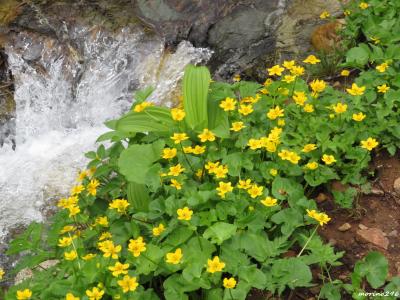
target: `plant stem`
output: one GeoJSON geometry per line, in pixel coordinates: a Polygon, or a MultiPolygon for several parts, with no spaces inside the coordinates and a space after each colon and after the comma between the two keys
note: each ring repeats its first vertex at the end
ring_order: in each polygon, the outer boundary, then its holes
{"type": "Polygon", "coordinates": [[[312,233],[299,253],[297,256],[298,257],[300,257],[303,252],[307,246],[308,244],[309,243],[316,232],[319,226],[320,225],[317,225],[312,233]]]}

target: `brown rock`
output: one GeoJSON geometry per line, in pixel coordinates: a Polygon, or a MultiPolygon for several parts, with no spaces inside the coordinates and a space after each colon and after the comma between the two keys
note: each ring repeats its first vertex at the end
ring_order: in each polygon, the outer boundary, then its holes
{"type": "Polygon", "coordinates": [[[360,223],[359,226],[358,224],[359,229],[364,230],[368,229],[368,227],[360,223]]]}
{"type": "Polygon", "coordinates": [[[380,229],[376,228],[370,228],[366,229],[361,229],[357,231],[357,235],[367,242],[375,245],[384,249],[387,249],[389,245],[389,240],[384,236],[384,232],[380,229]]]}
{"type": "Polygon", "coordinates": [[[331,189],[334,191],[345,192],[349,187],[346,183],[346,185],[341,183],[341,182],[336,180],[331,183],[331,189]]]}
{"type": "Polygon", "coordinates": [[[399,196],[400,194],[400,177],[398,178],[394,181],[394,190],[399,196]]]}
{"type": "Polygon", "coordinates": [[[351,224],[347,223],[342,224],[339,228],[338,226],[338,229],[339,231],[343,232],[348,230],[351,229],[351,224]]]}
{"type": "Polygon", "coordinates": [[[328,196],[327,195],[323,193],[319,193],[317,197],[314,199],[318,202],[316,203],[320,203],[327,200],[328,198],[328,196]]]}

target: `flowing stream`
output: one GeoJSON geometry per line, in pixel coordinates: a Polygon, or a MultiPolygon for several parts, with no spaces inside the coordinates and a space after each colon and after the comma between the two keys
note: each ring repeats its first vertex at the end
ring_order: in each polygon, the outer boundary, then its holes
{"type": "Polygon", "coordinates": [[[76,27],[68,28],[68,38],[62,41],[28,33],[19,35],[6,49],[10,69],[14,77],[15,88],[16,116],[14,123],[16,148],[14,152],[10,140],[0,151],[0,241],[12,227],[35,220],[39,221],[43,220],[43,213],[50,204],[50,200],[67,194],[76,177],[77,171],[85,166],[84,152],[95,148],[96,137],[107,130],[103,124],[107,120],[117,117],[129,109],[132,103],[132,95],[135,90],[151,85],[157,88],[151,97],[152,102],[170,105],[186,64],[209,60],[211,53],[208,49],[194,48],[189,42],[181,42],[174,53],[166,52],[163,40],[156,36],[147,34],[140,28],[125,28],[113,33],[97,28],[76,27]]]}

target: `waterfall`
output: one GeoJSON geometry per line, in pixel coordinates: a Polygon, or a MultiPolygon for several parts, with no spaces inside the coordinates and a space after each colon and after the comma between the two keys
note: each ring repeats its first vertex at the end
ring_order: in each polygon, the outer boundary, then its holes
{"type": "Polygon", "coordinates": [[[156,88],[151,97],[152,102],[170,105],[186,64],[207,61],[212,53],[207,49],[195,48],[188,42],[181,42],[173,53],[165,50],[163,39],[145,32],[140,28],[124,28],[116,32],[111,33],[97,27],[70,26],[67,30],[69,35],[62,40],[28,32],[23,32],[15,36],[6,48],[9,66],[14,78],[16,108],[15,131],[16,150],[12,150],[11,143],[0,149],[0,241],[10,228],[36,220],[40,222],[50,206],[51,201],[68,193],[70,186],[74,183],[78,170],[84,168],[86,163],[83,152],[95,149],[96,137],[107,130],[103,124],[107,120],[115,118],[128,110],[132,103],[132,95],[135,90],[151,85],[156,88]]]}

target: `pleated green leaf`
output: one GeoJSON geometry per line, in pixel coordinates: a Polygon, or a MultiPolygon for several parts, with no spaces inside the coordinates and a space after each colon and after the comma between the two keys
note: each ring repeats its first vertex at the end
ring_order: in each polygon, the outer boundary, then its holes
{"type": "Polygon", "coordinates": [[[127,192],[128,200],[134,209],[139,212],[147,212],[148,210],[150,199],[149,192],[147,188],[144,184],[139,184],[135,182],[129,182],[127,186],[127,192]]]}
{"type": "Polygon", "coordinates": [[[144,111],[140,112],[131,112],[116,121],[114,128],[116,130],[124,132],[168,132],[174,124],[169,109],[161,107],[147,107],[144,111]]]}
{"type": "Polygon", "coordinates": [[[204,66],[198,67],[192,65],[188,65],[185,69],[185,72],[183,80],[183,87],[184,107],[186,114],[185,120],[189,128],[194,129],[202,129],[208,126],[207,98],[210,82],[211,77],[208,69],[204,66]]]}

